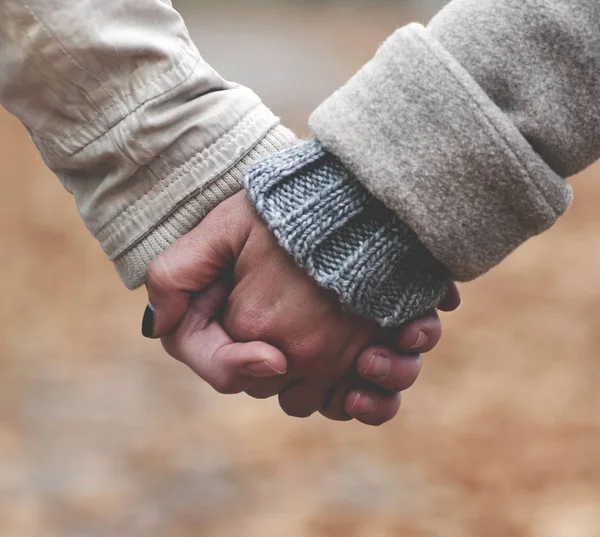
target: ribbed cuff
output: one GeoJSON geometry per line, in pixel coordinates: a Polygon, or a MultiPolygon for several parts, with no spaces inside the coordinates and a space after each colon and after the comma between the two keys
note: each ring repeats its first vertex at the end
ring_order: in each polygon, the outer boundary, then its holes
{"type": "Polygon", "coordinates": [[[201,190],[176,209],[173,213],[130,249],[113,261],[121,279],[130,290],[136,288],[144,284],[147,265],[180,237],[192,230],[217,205],[242,189],[244,174],[253,164],[288,147],[297,141],[295,136],[288,128],[278,125],[268,132],[247,154],[225,173],[212,182],[203,186],[201,190]]]}
{"type": "Polygon", "coordinates": [[[318,141],[308,141],[295,146],[256,164],[247,172],[245,184],[249,197],[280,243],[320,285],[336,292],[349,309],[384,326],[396,326],[426,313],[435,308],[446,291],[449,278],[449,271],[435,259],[421,243],[416,234],[389,209],[370,194],[347,170],[336,157],[325,151],[318,141]]]}

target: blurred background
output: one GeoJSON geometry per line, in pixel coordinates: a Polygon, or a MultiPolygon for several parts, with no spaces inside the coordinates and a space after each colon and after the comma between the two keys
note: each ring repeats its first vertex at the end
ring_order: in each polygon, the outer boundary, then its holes
{"type": "MultiPolygon", "coordinates": [[[[463,286],[465,304],[459,312],[444,317],[446,338],[426,360],[421,380],[405,395],[399,418],[377,430],[351,423],[330,423],[319,417],[301,421],[284,416],[275,402],[216,395],[139,332],[146,293],[125,291],[108,261],[80,222],[70,197],[44,167],[19,122],[0,110],[0,451],[0,536],[5,537],[239,537],[386,537],[390,536],[589,537],[600,536],[600,315],[600,219],[597,215],[600,196],[600,168],[594,167],[573,180],[577,198],[569,214],[550,232],[528,244],[481,281],[463,286]]],[[[302,133],[311,110],[373,55],[378,44],[397,27],[413,20],[425,21],[442,5],[442,1],[217,1],[177,2],[204,57],[226,77],[249,85],[293,128],[302,133]]]]}

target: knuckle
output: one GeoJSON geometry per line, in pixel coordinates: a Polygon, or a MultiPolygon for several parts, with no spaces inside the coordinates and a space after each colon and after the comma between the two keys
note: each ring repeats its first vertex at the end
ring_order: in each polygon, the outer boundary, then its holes
{"type": "Polygon", "coordinates": [[[298,344],[296,351],[294,354],[298,365],[305,366],[309,366],[312,364],[321,362],[320,358],[322,357],[326,350],[326,345],[320,337],[308,337],[303,339],[303,341],[298,344]]]}
{"type": "Polygon", "coordinates": [[[262,332],[258,323],[256,322],[255,317],[249,316],[243,316],[236,324],[236,330],[237,340],[241,342],[249,342],[261,340],[261,336],[262,332]]]}
{"type": "Polygon", "coordinates": [[[378,427],[390,421],[395,418],[398,413],[399,409],[399,398],[397,403],[390,407],[377,411],[374,413],[367,416],[361,417],[356,417],[360,422],[366,425],[374,427],[378,427]]]}
{"type": "Polygon", "coordinates": [[[243,335],[247,341],[260,341],[267,338],[265,336],[265,332],[261,325],[257,320],[249,317],[247,317],[243,325],[243,335]]]}
{"type": "Polygon", "coordinates": [[[160,293],[170,291],[173,287],[173,278],[168,261],[166,259],[163,255],[160,255],[148,264],[146,272],[146,286],[154,292],[160,293]]]}
{"type": "Polygon", "coordinates": [[[283,411],[287,415],[291,417],[302,418],[307,418],[313,415],[317,410],[308,405],[300,403],[294,400],[289,400],[284,396],[280,396],[279,401],[280,406],[283,411]]]}
{"type": "Polygon", "coordinates": [[[373,427],[378,427],[390,421],[394,416],[371,416],[371,417],[360,420],[363,424],[373,427]]]}
{"type": "Polygon", "coordinates": [[[185,363],[181,347],[181,343],[180,339],[175,334],[170,336],[161,338],[161,343],[164,349],[168,355],[180,362],[185,363]]]}
{"type": "Polygon", "coordinates": [[[355,418],[345,413],[343,409],[333,409],[329,408],[331,409],[321,410],[320,412],[322,416],[329,420],[334,421],[338,421],[343,422],[355,420],[353,419],[355,418]]]}
{"type": "Polygon", "coordinates": [[[395,392],[402,392],[407,390],[413,386],[419,377],[421,367],[420,363],[415,365],[415,367],[405,372],[399,372],[395,375],[391,376],[385,387],[389,390],[395,392]]]}
{"type": "Polygon", "coordinates": [[[233,311],[227,324],[227,327],[234,340],[241,342],[261,341],[265,340],[266,336],[264,328],[264,320],[262,320],[264,316],[259,309],[249,304],[235,306],[233,311]]]}
{"type": "Polygon", "coordinates": [[[230,395],[239,393],[243,390],[235,380],[226,376],[218,376],[210,382],[210,384],[217,393],[224,395],[230,395]]]}
{"type": "Polygon", "coordinates": [[[283,409],[287,416],[305,419],[311,416],[315,413],[314,409],[295,407],[293,406],[288,408],[283,408],[283,409]]]}
{"type": "Polygon", "coordinates": [[[276,395],[277,395],[277,391],[274,389],[269,387],[258,385],[260,386],[253,386],[249,388],[245,391],[247,395],[253,398],[262,400],[267,399],[276,395]]]}
{"type": "Polygon", "coordinates": [[[405,391],[412,387],[416,380],[416,377],[412,377],[408,378],[405,377],[397,379],[392,379],[383,386],[386,389],[390,391],[401,392],[405,391]]]}

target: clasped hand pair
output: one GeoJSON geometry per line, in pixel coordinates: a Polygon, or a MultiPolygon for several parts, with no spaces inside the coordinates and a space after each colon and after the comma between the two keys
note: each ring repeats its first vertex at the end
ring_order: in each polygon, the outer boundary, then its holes
{"type": "MultiPolygon", "coordinates": [[[[276,239],[253,209],[242,191],[219,205],[195,228],[174,243],[147,267],[147,284],[150,306],[144,320],[145,334],[160,339],[168,354],[185,364],[220,393],[245,393],[255,398],[279,397],[280,406],[289,416],[306,417],[318,412],[332,420],[356,420],[369,425],[379,425],[393,418],[400,408],[400,394],[414,383],[420,373],[423,354],[435,347],[441,336],[441,323],[436,312],[393,330],[383,330],[373,322],[352,314],[343,307],[334,293],[318,286],[277,243],[276,239]]],[[[439,306],[440,310],[451,311],[459,307],[461,298],[453,283],[439,306]]]]}

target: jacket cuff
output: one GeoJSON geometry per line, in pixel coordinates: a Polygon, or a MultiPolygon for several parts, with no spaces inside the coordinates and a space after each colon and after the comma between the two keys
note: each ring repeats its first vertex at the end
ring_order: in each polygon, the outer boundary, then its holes
{"type": "Polygon", "coordinates": [[[317,140],[299,144],[257,164],[248,171],[245,182],[249,197],[280,243],[320,285],[336,292],[345,306],[355,313],[373,320],[383,326],[396,326],[422,315],[435,308],[446,291],[450,273],[426,250],[412,230],[366,190],[347,170],[337,158],[325,151],[317,140]]]}
{"type": "Polygon", "coordinates": [[[421,25],[413,24],[399,30],[384,43],[376,55],[343,87],[321,105],[311,117],[310,128],[326,149],[336,155],[364,186],[413,229],[430,252],[450,270],[455,279],[466,281],[481,275],[497,264],[527,239],[549,228],[568,207],[572,196],[569,184],[551,169],[510,120],[452,55],[421,25]]]}
{"type": "Polygon", "coordinates": [[[258,143],[225,173],[203,187],[189,199],[179,206],[164,220],[127,251],[113,261],[120,278],[129,289],[134,289],[144,284],[147,265],[179,238],[193,229],[217,205],[242,189],[244,172],[255,163],[288,147],[298,140],[288,128],[278,125],[270,130],[258,143]]]}

